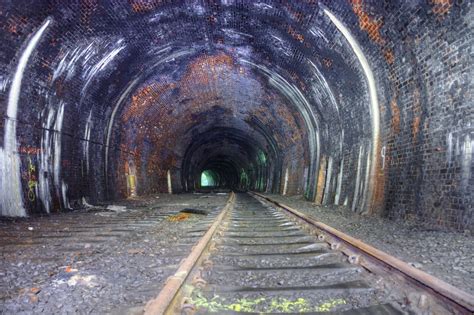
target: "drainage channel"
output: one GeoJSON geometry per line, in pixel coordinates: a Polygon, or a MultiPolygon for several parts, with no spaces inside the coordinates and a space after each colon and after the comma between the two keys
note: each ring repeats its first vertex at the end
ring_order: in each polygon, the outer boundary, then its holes
{"type": "Polygon", "coordinates": [[[171,277],[158,297],[148,303],[145,309],[146,314],[285,314],[333,312],[345,314],[403,314],[434,313],[463,313],[461,309],[444,308],[429,297],[382,268],[368,268],[357,255],[348,253],[341,247],[330,243],[320,231],[291,214],[255,195],[238,194],[231,206],[227,206],[217,218],[212,227],[195,247],[192,254],[193,258],[183,262],[175,276],[171,277]]]}

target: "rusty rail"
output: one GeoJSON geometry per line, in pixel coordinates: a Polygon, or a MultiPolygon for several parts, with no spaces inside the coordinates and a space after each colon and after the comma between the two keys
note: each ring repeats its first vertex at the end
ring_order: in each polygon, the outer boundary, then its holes
{"type": "Polygon", "coordinates": [[[191,271],[197,264],[203,253],[209,244],[218,227],[228,211],[233,205],[235,198],[234,192],[231,192],[229,199],[223,209],[209,229],[193,248],[189,256],[188,256],[182,261],[175,274],[167,279],[165,286],[163,287],[158,296],[147,303],[145,307],[145,314],[154,315],[158,315],[165,314],[167,311],[172,310],[176,302],[176,298],[179,291],[187,279],[191,271]]]}
{"type": "Polygon", "coordinates": [[[416,283],[431,290],[439,296],[451,302],[456,307],[466,311],[470,314],[474,313],[474,296],[455,287],[445,282],[402,261],[355,238],[348,235],[310,217],[310,216],[288,206],[256,192],[250,193],[255,195],[272,203],[283,209],[302,220],[312,225],[334,237],[342,241],[351,247],[361,252],[361,254],[369,256],[377,261],[394,269],[416,283]]]}

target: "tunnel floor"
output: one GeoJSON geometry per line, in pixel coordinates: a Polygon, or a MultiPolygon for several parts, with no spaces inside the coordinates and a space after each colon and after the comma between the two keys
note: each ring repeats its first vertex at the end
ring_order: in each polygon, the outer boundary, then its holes
{"type": "Polygon", "coordinates": [[[431,227],[399,220],[391,220],[380,217],[356,215],[347,207],[341,206],[318,206],[305,200],[299,196],[290,197],[273,194],[268,197],[297,209],[314,217],[326,224],[363,241],[424,271],[451,284],[468,292],[474,293],[474,237],[468,229],[463,233],[438,230],[431,227]]]}
{"type": "MultiPolygon", "coordinates": [[[[202,236],[228,198],[228,193],[197,193],[173,195],[162,194],[150,197],[144,197],[91,207],[73,212],[56,214],[45,217],[32,217],[24,219],[1,219],[0,224],[0,236],[2,251],[0,274],[3,280],[0,289],[0,313],[72,313],[78,311],[82,313],[128,313],[139,312],[147,301],[155,296],[163,285],[166,278],[173,274],[182,258],[186,256],[195,242],[202,236]],[[180,210],[192,208],[206,211],[208,215],[184,213],[180,210]]],[[[296,197],[268,195],[272,198],[308,213],[319,220],[366,242],[462,289],[473,293],[474,285],[473,276],[474,244],[472,235],[465,233],[453,233],[431,230],[419,225],[413,225],[375,217],[356,216],[344,207],[320,207],[296,197]]]]}
{"type": "Polygon", "coordinates": [[[179,263],[188,253],[193,245],[203,234],[228,198],[226,194],[196,194],[164,195],[125,201],[72,212],[42,217],[0,221],[0,240],[2,249],[0,267],[0,314],[34,313],[59,314],[78,313],[133,313],[135,306],[141,310],[145,303],[156,295],[167,277],[173,274],[179,263]],[[178,212],[188,208],[194,208],[207,211],[209,215],[185,214],[178,212]]]}

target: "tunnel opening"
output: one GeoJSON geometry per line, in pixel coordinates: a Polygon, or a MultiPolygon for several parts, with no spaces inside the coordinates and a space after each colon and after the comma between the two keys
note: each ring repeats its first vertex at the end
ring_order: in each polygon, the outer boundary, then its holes
{"type": "Polygon", "coordinates": [[[203,170],[201,174],[201,187],[213,187],[218,186],[219,181],[218,178],[217,174],[212,170],[203,170]]]}
{"type": "Polygon", "coordinates": [[[267,157],[276,158],[275,153],[264,153],[272,147],[268,140],[254,131],[254,135],[249,135],[247,131],[239,129],[226,127],[214,127],[196,136],[187,149],[183,160],[182,173],[184,185],[190,191],[204,187],[202,180],[205,174],[208,187],[224,188],[239,191],[255,190],[260,191],[271,190],[271,185],[269,175],[277,170],[276,161],[268,160],[267,157]]]}

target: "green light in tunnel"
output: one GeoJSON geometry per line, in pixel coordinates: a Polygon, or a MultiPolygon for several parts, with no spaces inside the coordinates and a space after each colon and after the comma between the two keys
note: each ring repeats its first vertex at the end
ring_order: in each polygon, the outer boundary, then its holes
{"type": "Polygon", "coordinates": [[[239,178],[240,176],[240,184],[241,188],[246,189],[248,188],[249,182],[250,182],[249,177],[246,171],[242,168],[241,171],[239,178]]]}
{"type": "Polygon", "coordinates": [[[201,187],[217,186],[216,185],[216,179],[213,172],[209,170],[204,170],[201,174],[201,187]]]}
{"type": "Polygon", "coordinates": [[[258,157],[261,165],[265,165],[266,163],[266,157],[265,153],[261,150],[259,150],[258,157]]]}

